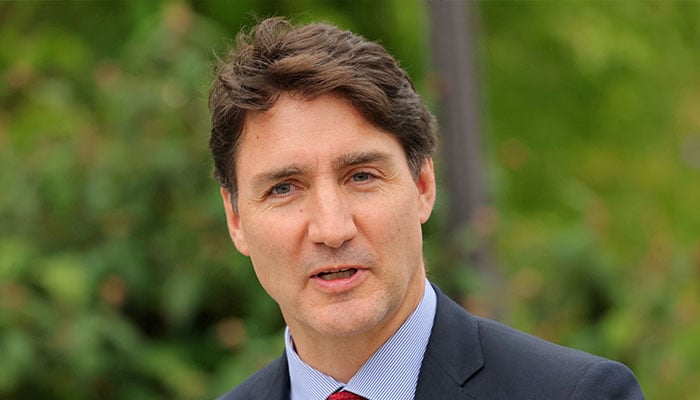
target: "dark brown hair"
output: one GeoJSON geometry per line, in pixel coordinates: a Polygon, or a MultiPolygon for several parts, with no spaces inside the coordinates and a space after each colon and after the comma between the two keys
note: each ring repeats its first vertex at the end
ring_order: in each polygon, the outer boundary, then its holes
{"type": "Polygon", "coordinates": [[[247,32],[240,32],[237,38],[237,48],[231,50],[225,60],[220,61],[215,70],[215,77],[209,96],[212,128],[209,144],[214,159],[215,175],[220,185],[231,193],[234,203],[236,199],[235,157],[247,111],[268,111],[282,94],[292,93],[308,100],[332,92],[341,95],[353,104],[367,120],[398,138],[406,154],[411,171],[417,178],[423,161],[432,156],[436,145],[434,119],[421,100],[407,74],[383,47],[348,31],[343,31],[332,25],[317,23],[295,27],[284,18],[275,17],[264,20],[247,32]]]}

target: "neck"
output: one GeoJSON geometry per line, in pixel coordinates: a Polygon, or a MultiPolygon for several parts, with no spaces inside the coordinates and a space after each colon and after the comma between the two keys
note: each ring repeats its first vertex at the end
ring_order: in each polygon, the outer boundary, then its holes
{"type": "MultiPolygon", "coordinates": [[[[328,336],[314,332],[289,324],[296,352],[305,363],[340,382],[347,383],[382,345],[399,329],[418,306],[422,298],[425,288],[423,283],[418,291],[408,295],[406,299],[390,317],[385,318],[385,321],[370,329],[353,335],[343,336],[328,336]]],[[[424,275],[421,282],[425,282],[424,275]]]]}

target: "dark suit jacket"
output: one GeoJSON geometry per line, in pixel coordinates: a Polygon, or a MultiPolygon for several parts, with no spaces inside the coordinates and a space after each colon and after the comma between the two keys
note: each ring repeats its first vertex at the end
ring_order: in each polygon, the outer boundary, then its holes
{"type": "MultiPolygon", "coordinates": [[[[479,400],[545,400],[549,399],[588,400],[611,399],[644,399],[643,394],[632,372],[624,365],[576,350],[556,345],[518,331],[493,321],[473,316],[435,288],[437,295],[437,310],[431,335],[422,364],[415,396],[416,400],[460,399],[479,400]]],[[[290,384],[286,357],[283,355],[245,381],[235,389],[221,397],[220,400],[288,400],[290,384]]]]}

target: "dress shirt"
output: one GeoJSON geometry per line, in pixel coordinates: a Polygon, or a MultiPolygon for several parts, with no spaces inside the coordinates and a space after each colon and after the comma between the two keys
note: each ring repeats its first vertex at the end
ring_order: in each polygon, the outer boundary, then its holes
{"type": "Polygon", "coordinates": [[[418,306],[404,323],[370,358],[346,384],[337,380],[313,368],[300,359],[295,350],[289,327],[285,332],[285,345],[291,384],[291,400],[325,400],[331,394],[341,388],[371,400],[410,400],[414,398],[419,373],[425,351],[431,332],[436,310],[436,296],[434,288],[426,281],[423,297],[418,306]]]}

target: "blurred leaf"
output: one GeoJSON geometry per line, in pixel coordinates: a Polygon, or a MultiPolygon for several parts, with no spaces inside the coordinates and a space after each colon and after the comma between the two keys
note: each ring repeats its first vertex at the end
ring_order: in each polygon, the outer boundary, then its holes
{"type": "Polygon", "coordinates": [[[78,257],[71,255],[61,255],[46,260],[42,268],[36,271],[39,275],[38,278],[42,285],[53,299],[58,305],[67,307],[71,311],[77,311],[87,304],[87,302],[92,293],[88,274],[86,268],[78,257]]]}

